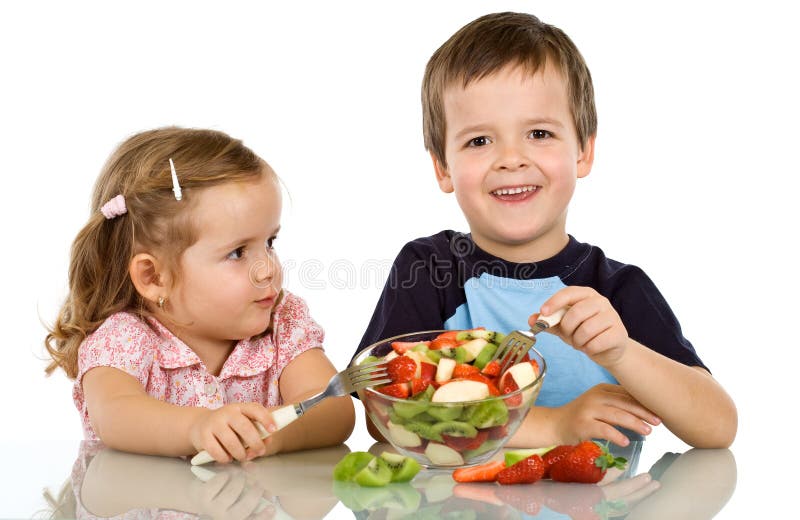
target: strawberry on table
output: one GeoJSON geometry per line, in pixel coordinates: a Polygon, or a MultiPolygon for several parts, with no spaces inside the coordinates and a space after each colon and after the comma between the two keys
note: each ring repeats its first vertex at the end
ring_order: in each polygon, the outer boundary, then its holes
{"type": "Polygon", "coordinates": [[[533,483],[539,480],[543,477],[545,469],[544,460],[538,455],[533,455],[508,467],[497,474],[496,480],[501,484],[510,484],[533,483]]]}
{"type": "Polygon", "coordinates": [[[542,457],[546,467],[545,470],[545,474],[543,478],[550,478],[550,471],[551,467],[570,453],[576,447],[572,445],[559,445],[554,448],[543,455],[542,457]]]}
{"type": "Polygon", "coordinates": [[[470,467],[456,469],[453,473],[453,479],[461,483],[472,482],[493,482],[501,471],[506,469],[505,464],[501,461],[494,461],[483,464],[470,467]]]}
{"type": "Polygon", "coordinates": [[[625,458],[613,456],[606,448],[593,441],[583,441],[562,458],[550,467],[550,475],[552,480],[564,482],[597,483],[602,479],[608,469],[612,467],[624,469],[627,462],[625,458]]]}
{"type": "Polygon", "coordinates": [[[387,373],[389,377],[395,383],[404,383],[409,382],[414,378],[417,368],[417,364],[415,360],[404,355],[401,355],[389,361],[387,365],[387,373]]]}

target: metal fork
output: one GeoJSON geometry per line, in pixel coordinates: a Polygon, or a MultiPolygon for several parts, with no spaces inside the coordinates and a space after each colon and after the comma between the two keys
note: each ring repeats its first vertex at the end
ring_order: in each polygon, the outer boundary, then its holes
{"type": "Polygon", "coordinates": [[[505,337],[496,350],[490,361],[502,360],[501,365],[500,374],[504,373],[506,369],[521,361],[525,354],[535,345],[536,339],[535,335],[559,323],[567,310],[566,307],[555,312],[548,316],[539,316],[530,331],[515,330],[510,333],[505,337]]]}
{"type": "MultiPolygon", "coordinates": [[[[352,366],[332,376],[324,390],[298,403],[289,405],[273,410],[271,413],[277,429],[281,429],[300,417],[310,409],[324,399],[330,397],[343,396],[368,386],[375,386],[392,382],[387,373],[385,360],[360,365],[352,366]]],[[[191,465],[197,465],[205,464],[214,460],[207,451],[203,450],[192,458],[191,465]]],[[[253,421],[263,440],[270,435],[261,423],[253,421]]]]}

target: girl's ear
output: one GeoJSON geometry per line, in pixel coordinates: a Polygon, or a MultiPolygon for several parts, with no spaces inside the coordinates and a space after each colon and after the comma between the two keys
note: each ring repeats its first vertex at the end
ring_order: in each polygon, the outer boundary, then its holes
{"type": "Polygon", "coordinates": [[[587,139],[587,141],[580,152],[578,157],[577,168],[577,177],[580,178],[586,177],[590,172],[593,164],[596,134],[587,139]]]}
{"type": "Polygon", "coordinates": [[[441,190],[445,193],[452,193],[454,190],[451,177],[448,170],[442,165],[432,152],[431,157],[437,181],[441,190]]]}
{"type": "Polygon", "coordinates": [[[129,274],[134,285],[138,293],[145,299],[152,302],[156,302],[161,298],[167,298],[168,273],[164,272],[164,267],[157,258],[152,255],[145,253],[139,253],[133,257],[129,265],[129,274]]]}

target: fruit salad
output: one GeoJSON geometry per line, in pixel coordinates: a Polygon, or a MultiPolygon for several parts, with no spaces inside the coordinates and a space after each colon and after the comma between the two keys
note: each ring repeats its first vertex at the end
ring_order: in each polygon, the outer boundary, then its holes
{"type": "Polygon", "coordinates": [[[372,346],[357,357],[355,363],[385,362],[391,383],[361,391],[360,396],[372,421],[385,437],[402,453],[429,467],[455,467],[482,462],[499,450],[516,430],[538,395],[544,373],[544,361],[534,348],[522,360],[501,373],[502,360],[492,360],[504,336],[500,333],[479,328],[459,331],[439,331],[404,335],[372,346]]]}

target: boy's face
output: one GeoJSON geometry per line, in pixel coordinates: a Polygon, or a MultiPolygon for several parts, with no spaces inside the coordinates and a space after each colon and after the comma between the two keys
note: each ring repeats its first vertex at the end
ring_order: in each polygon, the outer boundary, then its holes
{"type": "Polygon", "coordinates": [[[567,206],[574,191],[576,179],[588,175],[592,164],[594,137],[581,149],[570,110],[566,86],[559,72],[549,65],[531,75],[518,67],[507,67],[464,88],[459,85],[446,89],[443,99],[446,119],[445,156],[447,168],[433,159],[440,188],[446,193],[454,192],[477,245],[488,252],[512,261],[537,261],[553,255],[566,245],[567,238],[565,228],[567,206]]]}

